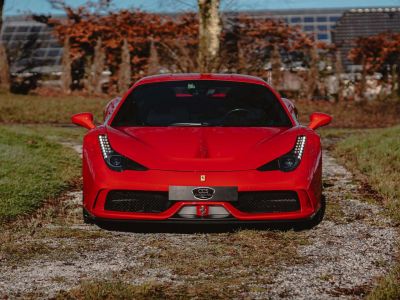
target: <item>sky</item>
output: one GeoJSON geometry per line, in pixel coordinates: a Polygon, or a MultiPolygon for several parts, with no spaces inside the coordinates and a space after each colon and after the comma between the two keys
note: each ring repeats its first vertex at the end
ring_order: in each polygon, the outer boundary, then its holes
{"type": "MultiPolygon", "coordinates": [[[[237,10],[282,9],[332,8],[383,7],[400,7],[400,0],[332,0],[222,0],[222,9],[237,10]]],[[[154,12],[172,12],[190,10],[196,10],[196,0],[113,0],[110,8],[118,10],[122,8],[134,8],[154,12]]],[[[62,11],[53,9],[47,0],[5,0],[4,15],[9,16],[24,14],[62,14],[62,11]]],[[[83,5],[88,1],[86,0],[63,0],[69,5],[73,7],[83,5]]]]}

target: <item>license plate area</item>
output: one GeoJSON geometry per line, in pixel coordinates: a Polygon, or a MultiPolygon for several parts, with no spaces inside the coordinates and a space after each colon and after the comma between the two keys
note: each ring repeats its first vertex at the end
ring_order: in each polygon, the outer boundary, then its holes
{"type": "Polygon", "coordinates": [[[212,186],[169,186],[169,200],[172,201],[224,201],[229,202],[238,200],[238,191],[237,187],[224,187],[220,186],[216,187],[212,186]]]}

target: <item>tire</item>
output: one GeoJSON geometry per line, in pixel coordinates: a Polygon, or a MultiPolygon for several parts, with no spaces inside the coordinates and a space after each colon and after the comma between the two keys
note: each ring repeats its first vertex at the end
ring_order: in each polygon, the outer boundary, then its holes
{"type": "Polygon", "coordinates": [[[324,195],[322,195],[321,200],[321,206],[319,210],[311,219],[304,221],[301,222],[297,224],[295,224],[295,230],[302,230],[311,229],[321,223],[324,217],[326,208],[326,199],[324,195]]]}
{"type": "Polygon", "coordinates": [[[83,220],[85,224],[94,224],[94,220],[93,219],[87,211],[83,208],[82,210],[83,220]]]}

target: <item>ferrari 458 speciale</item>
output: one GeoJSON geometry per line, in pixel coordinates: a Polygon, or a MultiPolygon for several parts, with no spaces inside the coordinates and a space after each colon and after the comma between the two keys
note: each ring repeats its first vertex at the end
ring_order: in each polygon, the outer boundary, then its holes
{"type": "Polygon", "coordinates": [[[320,138],[314,130],[331,122],[331,117],[322,113],[311,114],[309,126],[302,126],[297,119],[296,109],[292,102],[283,98],[270,86],[260,78],[242,75],[204,74],[169,74],[146,77],[138,81],[122,97],[111,100],[105,108],[103,124],[95,126],[91,113],[83,113],[72,116],[72,122],[89,129],[83,140],[83,213],[85,222],[116,221],[209,223],[293,222],[300,221],[306,224],[315,224],[323,219],[325,204],[322,195],[322,156],[320,138]]]}

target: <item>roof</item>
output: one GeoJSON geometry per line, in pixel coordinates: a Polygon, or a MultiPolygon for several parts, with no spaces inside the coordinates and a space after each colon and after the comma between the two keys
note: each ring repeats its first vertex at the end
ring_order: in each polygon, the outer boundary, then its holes
{"type": "Polygon", "coordinates": [[[135,87],[139,85],[158,82],[174,81],[193,80],[203,80],[230,81],[243,82],[263,85],[268,87],[268,84],[262,79],[258,77],[246,75],[236,74],[226,74],[206,73],[208,74],[202,73],[178,73],[176,74],[165,74],[150,76],[145,77],[136,82],[134,86],[135,87]]]}
{"type": "Polygon", "coordinates": [[[333,32],[333,42],[338,45],[342,56],[342,60],[345,65],[352,65],[348,58],[349,51],[354,47],[357,38],[375,35],[384,32],[400,32],[400,8],[392,8],[390,9],[356,9],[346,12],[338,22],[336,28],[333,32]]]}

